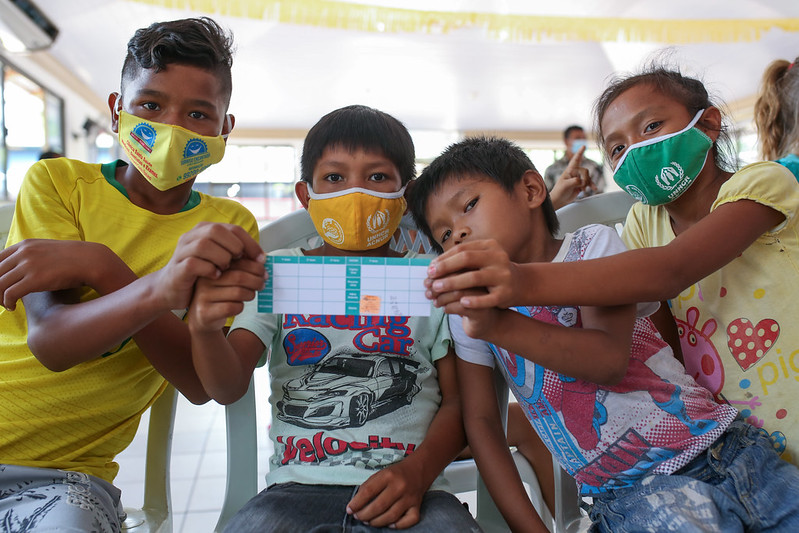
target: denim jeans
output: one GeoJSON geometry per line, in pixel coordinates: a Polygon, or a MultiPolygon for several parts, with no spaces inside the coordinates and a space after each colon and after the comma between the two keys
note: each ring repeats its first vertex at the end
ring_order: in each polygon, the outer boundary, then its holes
{"type": "Polygon", "coordinates": [[[769,439],[764,433],[745,422],[739,417],[710,447],[684,467],[671,475],[647,475],[634,487],[617,490],[596,498],[590,513],[593,524],[591,531],[611,532],[615,533],[661,531],[698,532],[790,532],[799,531],[799,468],[780,459],[769,439]]]}
{"type": "MultiPolygon", "coordinates": [[[[394,529],[372,527],[346,514],[346,506],[358,489],[352,486],[308,485],[293,483],[272,485],[254,497],[233,517],[225,528],[225,533],[267,532],[280,533],[324,533],[341,532],[366,533],[398,531],[394,529]]],[[[421,519],[416,525],[403,531],[418,533],[423,532],[456,531],[460,533],[479,532],[480,528],[469,512],[455,496],[445,491],[431,490],[425,494],[421,508],[421,519]]]]}

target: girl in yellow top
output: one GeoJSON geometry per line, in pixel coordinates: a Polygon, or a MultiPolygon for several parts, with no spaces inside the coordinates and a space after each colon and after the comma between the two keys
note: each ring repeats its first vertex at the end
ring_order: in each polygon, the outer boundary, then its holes
{"type": "MultiPolygon", "coordinates": [[[[796,411],[799,371],[799,333],[795,328],[799,250],[796,213],[799,206],[799,189],[790,171],[773,162],[758,162],[734,172],[724,149],[727,138],[719,109],[712,103],[702,83],[672,70],[655,66],[644,73],[616,81],[603,94],[596,104],[599,139],[615,170],[614,180],[639,201],[628,215],[624,237],[629,248],[642,248],[602,259],[566,264],[512,264],[492,240],[462,245],[440,256],[430,267],[430,295],[443,307],[457,300],[466,307],[575,304],[586,305],[610,305],[641,301],[668,300],[676,322],[686,369],[721,400],[736,406],[747,420],[767,433],[784,460],[798,462],[799,418],[796,411]],[[489,294],[464,297],[459,291],[472,287],[485,287],[489,294]]],[[[660,310],[659,330],[668,324],[660,310]]]]}

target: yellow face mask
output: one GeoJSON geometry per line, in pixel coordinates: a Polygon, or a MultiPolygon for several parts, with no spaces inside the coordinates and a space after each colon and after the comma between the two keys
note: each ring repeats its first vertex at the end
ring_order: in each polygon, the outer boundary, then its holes
{"type": "Polygon", "coordinates": [[[210,166],[220,161],[223,157],[225,149],[224,136],[204,136],[178,126],[153,122],[129,114],[119,110],[119,141],[134,166],[153,186],[163,191],[170,189],[191,179],[210,166]]]}
{"type": "Polygon", "coordinates": [[[307,184],[310,198],[307,209],[317,231],[324,241],[339,249],[351,251],[368,250],[380,247],[389,241],[399,225],[406,208],[404,196],[405,187],[395,193],[382,193],[362,188],[352,188],[333,193],[321,194],[314,193],[310,184],[307,184]]]}

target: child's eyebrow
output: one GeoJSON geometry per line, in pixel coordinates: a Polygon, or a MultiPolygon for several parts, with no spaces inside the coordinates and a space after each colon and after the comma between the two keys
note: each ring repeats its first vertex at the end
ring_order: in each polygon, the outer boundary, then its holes
{"type": "MultiPolygon", "coordinates": [[[[147,97],[165,99],[169,99],[172,94],[153,89],[143,89],[136,95],[140,98],[143,97],[147,97]]],[[[214,103],[208,100],[202,99],[192,99],[187,102],[188,106],[210,109],[216,109],[214,103]]]]}

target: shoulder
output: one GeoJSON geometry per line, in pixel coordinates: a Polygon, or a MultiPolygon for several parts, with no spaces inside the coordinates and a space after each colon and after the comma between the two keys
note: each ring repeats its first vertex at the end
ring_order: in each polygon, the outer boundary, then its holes
{"type": "Polygon", "coordinates": [[[79,160],[64,158],[54,158],[35,162],[28,170],[26,176],[26,181],[32,181],[37,182],[48,181],[58,185],[69,183],[70,184],[74,183],[79,179],[90,182],[99,179],[104,179],[101,170],[101,165],[87,163],[79,160]]]}
{"type": "Polygon", "coordinates": [[[662,206],[649,206],[637,201],[631,208],[625,221],[622,236],[624,242],[631,249],[662,245],[674,238],[666,209],[662,206]]]}
{"type": "Polygon", "coordinates": [[[785,166],[769,161],[753,163],[744,167],[730,177],[721,187],[711,210],[715,209],[721,205],[739,200],[751,200],[776,210],[791,218],[799,208],[799,189],[796,178],[785,166]]]}
{"type": "Polygon", "coordinates": [[[562,259],[563,262],[582,260],[602,257],[619,253],[626,250],[626,248],[615,229],[601,224],[592,224],[580,228],[574,232],[570,240],[564,239],[564,245],[568,245],[565,255],[562,259]]]}
{"type": "Polygon", "coordinates": [[[211,196],[198,191],[200,199],[198,207],[201,211],[208,212],[215,212],[218,222],[227,222],[241,226],[251,234],[254,238],[258,239],[258,228],[257,223],[252,213],[240,203],[230,199],[211,196]]]}

